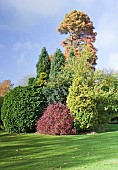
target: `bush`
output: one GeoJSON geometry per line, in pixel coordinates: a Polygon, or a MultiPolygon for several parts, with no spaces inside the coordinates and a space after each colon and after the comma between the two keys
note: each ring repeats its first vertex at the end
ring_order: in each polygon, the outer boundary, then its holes
{"type": "Polygon", "coordinates": [[[106,73],[99,71],[91,73],[90,70],[88,75],[87,72],[82,76],[75,77],[73,81],[72,85],[69,90],[69,94],[67,98],[67,105],[70,110],[70,111],[75,117],[75,125],[78,131],[83,130],[95,130],[100,131],[104,130],[104,128],[108,123],[111,118],[116,117],[117,117],[118,113],[118,88],[117,84],[118,82],[117,77],[113,76],[108,76],[106,73]]]}
{"type": "Polygon", "coordinates": [[[42,89],[40,88],[35,88],[31,86],[29,88],[28,86],[24,87],[18,86],[12,90],[5,96],[3,104],[1,111],[1,116],[5,130],[11,133],[12,132],[18,133],[23,132],[31,132],[35,130],[35,124],[38,118],[41,117],[43,110],[43,109],[45,106],[45,99],[42,93],[42,89]]]}
{"type": "Polygon", "coordinates": [[[49,105],[44,112],[43,116],[37,121],[37,132],[41,133],[42,134],[47,134],[58,135],[75,134],[75,130],[73,128],[73,122],[74,118],[73,115],[70,114],[68,108],[65,106],[67,105],[61,104],[58,102],[59,103],[51,104],[49,105]]]}
{"type": "Polygon", "coordinates": [[[97,109],[96,111],[96,106],[95,102],[93,89],[87,85],[83,83],[81,84],[79,80],[79,78],[75,78],[72,85],[70,88],[70,92],[67,98],[67,105],[70,110],[70,112],[74,115],[75,119],[75,121],[74,119],[76,129],[78,132],[86,130],[91,131],[89,130],[94,130],[95,128],[98,124],[97,120],[98,114],[97,109]]]}

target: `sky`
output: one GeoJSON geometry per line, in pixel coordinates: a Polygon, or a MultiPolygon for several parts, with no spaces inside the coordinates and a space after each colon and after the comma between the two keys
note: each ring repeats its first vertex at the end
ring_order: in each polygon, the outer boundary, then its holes
{"type": "Polygon", "coordinates": [[[24,78],[24,77],[36,75],[36,63],[38,62],[39,56],[43,47],[46,47],[48,54],[53,54],[58,47],[63,51],[63,47],[61,46],[61,42],[66,36],[61,35],[57,30],[59,23],[61,23],[65,15],[75,9],[79,11],[85,12],[90,18],[94,26],[97,33],[96,41],[94,45],[98,50],[97,54],[98,58],[96,68],[99,69],[118,70],[118,0],[0,0],[0,82],[8,78],[16,87],[24,78]]]}

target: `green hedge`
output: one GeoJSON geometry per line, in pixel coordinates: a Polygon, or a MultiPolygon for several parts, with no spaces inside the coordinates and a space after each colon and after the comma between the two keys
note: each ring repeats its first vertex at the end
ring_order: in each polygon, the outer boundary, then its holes
{"type": "Polygon", "coordinates": [[[35,124],[38,118],[41,116],[46,103],[45,100],[45,98],[42,93],[42,88],[30,87],[28,86],[24,87],[18,86],[12,90],[5,96],[3,104],[1,111],[1,116],[5,130],[11,133],[13,132],[17,133],[24,132],[31,132],[35,130],[35,124]]]}

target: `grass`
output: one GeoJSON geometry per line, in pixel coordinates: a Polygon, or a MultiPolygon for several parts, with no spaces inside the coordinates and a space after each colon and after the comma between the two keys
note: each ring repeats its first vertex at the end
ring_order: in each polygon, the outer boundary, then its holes
{"type": "Polygon", "coordinates": [[[34,134],[9,134],[3,131],[0,131],[0,170],[118,170],[118,124],[114,125],[109,125],[107,128],[105,133],[93,134],[84,135],[62,136],[52,136],[40,135],[36,133],[34,134]]]}

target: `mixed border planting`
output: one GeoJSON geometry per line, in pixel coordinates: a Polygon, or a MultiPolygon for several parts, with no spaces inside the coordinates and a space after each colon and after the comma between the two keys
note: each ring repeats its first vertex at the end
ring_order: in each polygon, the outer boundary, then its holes
{"type": "MultiPolygon", "coordinates": [[[[36,65],[36,77],[30,78],[28,84],[24,87],[20,86],[13,88],[9,93],[5,95],[1,110],[1,123],[6,131],[10,133],[19,133],[36,132],[43,134],[63,135],[72,134],[77,134],[84,132],[103,131],[105,127],[110,121],[110,120],[118,117],[118,72],[110,72],[103,70],[96,70],[95,68],[97,57],[96,53],[97,51],[93,44],[95,42],[96,32],[94,32],[94,27],[88,15],[82,12],[75,10],[67,14],[62,22],[59,26],[58,31],[62,34],[69,34],[69,37],[65,40],[62,43],[65,49],[64,54],[60,49],[56,49],[56,51],[53,55],[49,55],[45,47],[42,50],[38,61],[36,65]]],[[[1,102],[2,104],[2,97],[1,102]]]]}

